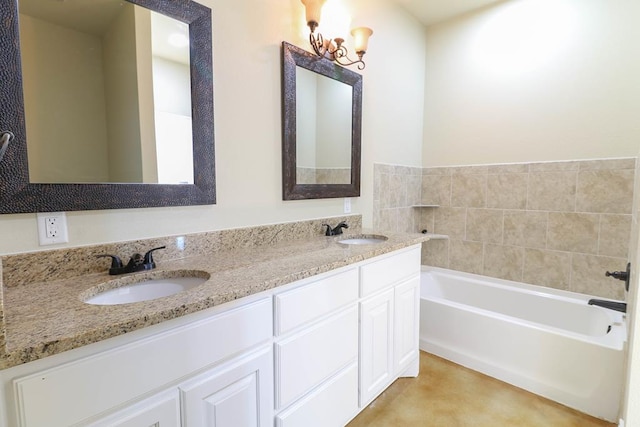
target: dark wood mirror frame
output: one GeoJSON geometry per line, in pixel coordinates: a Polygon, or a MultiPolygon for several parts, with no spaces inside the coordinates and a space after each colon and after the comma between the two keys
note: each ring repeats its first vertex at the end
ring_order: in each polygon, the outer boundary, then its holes
{"type": "Polygon", "coordinates": [[[317,56],[283,41],[282,46],[282,63],[283,107],[282,111],[283,129],[283,153],[282,157],[283,183],[283,200],[291,200],[348,197],[360,196],[362,100],[362,75],[337,65],[331,61],[317,56]],[[352,124],[351,147],[351,184],[297,184],[296,179],[297,160],[296,155],[296,65],[303,68],[352,86],[352,124]]]}
{"type": "Polygon", "coordinates": [[[82,184],[35,184],[29,182],[29,178],[22,82],[17,0],[0,0],[0,106],[0,131],[11,131],[15,136],[0,163],[0,214],[15,213],[114,209],[216,204],[213,108],[212,45],[211,9],[190,0],[126,0],[132,3],[163,14],[189,25],[192,115],[193,127],[194,184],[132,184],[128,183],[82,184]]]}

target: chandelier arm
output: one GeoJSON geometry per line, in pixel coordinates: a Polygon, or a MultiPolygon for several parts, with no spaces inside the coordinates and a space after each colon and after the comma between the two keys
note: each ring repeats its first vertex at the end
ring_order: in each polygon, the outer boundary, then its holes
{"type": "Polygon", "coordinates": [[[342,66],[348,66],[356,64],[359,70],[363,70],[366,65],[359,55],[359,60],[353,60],[348,57],[348,49],[342,45],[338,46],[334,49],[331,49],[332,44],[332,40],[330,40],[325,44],[324,39],[321,33],[317,33],[317,37],[314,32],[310,32],[309,39],[310,43],[317,56],[324,58],[328,53],[330,59],[342,66]]]}

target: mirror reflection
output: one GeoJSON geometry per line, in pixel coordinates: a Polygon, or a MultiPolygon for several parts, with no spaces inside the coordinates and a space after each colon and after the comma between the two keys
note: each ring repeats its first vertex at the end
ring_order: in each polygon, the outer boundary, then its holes
{"type": "Polygon", "coordinates": [[[30,183],[141,183],[190,184],[194,183],[189,50],[189,25],[122,0],[71,0],[63,1],[19,0],[21,49],[30,183]]]}
{"type": "Polygon", "coordinates": [[[296,66],[296,133],[297,137],[296,166],[296,183],[301,184],[349,184],[351,180],[351,124],[352,86],[298,66],[296,66]]]}

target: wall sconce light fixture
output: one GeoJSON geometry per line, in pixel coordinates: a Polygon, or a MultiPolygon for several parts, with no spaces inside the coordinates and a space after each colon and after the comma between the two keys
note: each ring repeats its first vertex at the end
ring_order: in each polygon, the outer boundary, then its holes
{"type": "Polygon", "coordinates": [[[347,49],[344,45],[344,39],[337,37],[333,39],[325,40],[319,32],[316,35],[315,31],[319,24],[320,20],[321,10],[326,0],[301,0],[306,9],[306,20],[311,32],[309,37],[310,43],[315,53],[320,57],[327,57],[341,65],[346,66],[357,64],[357,68],[361,70],[365,68],[365,64],[362,59],[367,50],[368,40],[374,31],[367,27],[358,27],[351,30],[351,34],[354,38],[354,47],[359,60],[353,60],[349,58],[347,49]]]}

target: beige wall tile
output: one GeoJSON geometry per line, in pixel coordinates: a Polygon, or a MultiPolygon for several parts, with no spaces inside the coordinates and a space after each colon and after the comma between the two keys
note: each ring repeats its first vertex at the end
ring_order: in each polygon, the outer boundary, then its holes
{"type": "Polygon", "coordinates": [[[548,212],[530,211],[505,211],[504,220],[504,234],[503,241],[505,245],[519,246],[531,248],[537,248],[542,249],[546,248],[548,217],[548,212]]]}
{"type": "Polygon", "coordinates": [[[624,299],[624,282],[604,275],[606,271],[626,270],[626,259],[582,254],[573,254],[572,265],[572,277],[570,290],[600,297],[620,300],[624,299]]]}
{"type": "Polygon", "coordinates": [[[484,250],[484,269],[483,274],[492,277],[522,282],[523,277],[524,255],[524,248],[520,247],[489,244],[486,244],[484,250]]]}
{"type": "Polygon", "coordinates": [[[419,222],[419,232],[425,229],[429,232],[433,233],[435,229],[434,223],[435,223],[435,209],[429,208],[414,208],[415,211],[418,212],[420,217],[419,222]]]}
{"type": "Polygon", "coordinates": [[[383,173],[380,177],[380,184],[379,197],[380,205],[381,209],[383,209],[391,207],[390,179],[391,175],[383,173]]]}
{"type": "Polygon", "coordinates": [[[525,256],[523,278],[524,282],[558,289],[569,290],[570,286],[571,262],[571,254],[566,252],[562,252],[534,249],[525,249],[525,256]]]}
{"type": "Polygon", "coordinates": [[[401,207],[405,207],[407,198],[406,197],[407,188],[406,181],[406,175],[391,174],[389,180],[390,202],[389,207],[394,208],[401,207]]]}
{"type": "Polygon", "coordinates": [[[633,198],[634,170],[593,170],[591,171],[581,171],[578,176],[577,200],[576,207],[577,211],[584,212],[611,213],[631,213],[633,198]]]}
{"type": "Polygon", "coordinates": [[[580,170],[600,170],[605,169],[614,170],[631,169],[635,169],[636,159],[634,158],[622,158],[620,159],[601,159],[597,160],[585,161],[580,162],[580,170]]]}
{"type": "Polygon", "coordinates": [[[446,207],[450,206],[451,196],[451,175],[422,175],[422,204],[433,204],[446,207]]]}
{"type": "Polygon", "coordinates": [[[380,202],[375,200],[373,202],[373,225],[374,229],[382,229],[381,224],[381,213],[380,202]]]}
{"type": "Polygon", "coordinates": [[[452,168],[446,167],[437,167],[433,168],[424,168],[422,172],[423,175],[451,175],[452,173],[452,168]]]}
{"type": "MultiPolygon", "coordinates": [[[[377,164],[374,164],[374,175],[373,200],[376,201],[380,201],[381,183],[382,174],[380,173],[380,169],[377,164]]],[[[375,213],[375,208],[374,211],[375,213]]]]}
{"type": "Polygon", "coordinates": [[[407,177],[407,201],[406,199],[407,206],[411,206],[421,204],[422,175],[418,175],[413,173],[407,177]]]}
{"type": "Polygon", "coordinates": [[[547,248],[553,250],[558,250],[582,253],[587,253],[596,254],[598,249],[599,215],[595,214],[573,213],[566,213],[550,212],[549,216],[547,248]]]}
{"type": "Polygon", "coordinates": [[[457,166],[451,167],[452,174],[465,174],[486,175],[488,172],[489,166],[481,165],[476,166],[472,165],[473,166],[457,166]]]}
{"type": "Polygon", "coordinates": [[[418,215],[413,208],[406,207],[404,208],[399,208],[395,209],[397,218],[397,227],[396,231],[400,232],[413,233],[418,232],[417,225],[416,216],[418,215]]]}
{"type": "Polygon", "coordinates": [[[483,243],[477,242],[471,242],[460,240],[449,240],[449,268],[460,271],[478,274],[482,274],[483,266],[483,243]]]}
{"type": "Polygon", "coordinates": [[[627,259],[629,250],[629,244],[631,236],[631,231],[632,215],[624,215],[604,214],[600,216],[600,229],[598,251],[598,255],[623,258],[627,259]]]}
{"type": "Polygon", "coordinates": [[[488,168],[488,174],[496,174],[519,173],[529,173],[529,163],[518,163],[516,164],[504,164],[490,165],[488,168]]]}
{"type": "Polygon", "coordinates": [[[487,207],[491,208],[510,209],[525,209],[527,200],[528,174],[518,174],[511,173],[507,174],[489,174],[487,178],[487,207]]]}
{"type": "Polygon", "coordinates": [[[422,264],[435,267],[449,268],[449,240],[441,239],[435,240],[435,239],[422,243],[422,264]]]}
{"type": "Polygon", "coordinates": [[[466,213],[466,208],[451,208],[441,207],[439,208],[435,208],[435,214],[434,233],[447,235],[452,239],[464,239],[465,235],[466,213]]]}
{"type": "Polygon", "coordinates": [[[580,169],[581,161],[561,161],[557,162],[550,162],[530,163],[530,172],[540,172],[563,171],[576,171],[580,169]]]}
{"type": "Polygon", "coordinates": [[[528,192],[527,209],[532,210],[540,210],[559,211],[574,212],[575,208],[576,186],[577,172],[570,171],[568,172],[537,172],[529,174],[528,192]]]}
{"type": "Polygon", "coordinates": [[[465,174],[452,174],[451,199],[451,207],[486,207],[486,189],[487,175],[465,174]]]}
{"type": "Polygon", "coordinates": [[[495,243],[502,243],[503,235],[503,211],[494,209],[467,209],[466,228],[466,235],[465,240],[472,241],[477,241],[495,243]]]}
{"type": "Polygon", "coordinates": [[[395,232],[397,229],[397,216],[395,211],[396,210],[392,208],[380,209],[380,222],[379,229],[383,231],[386,230],[395,232]]]}

